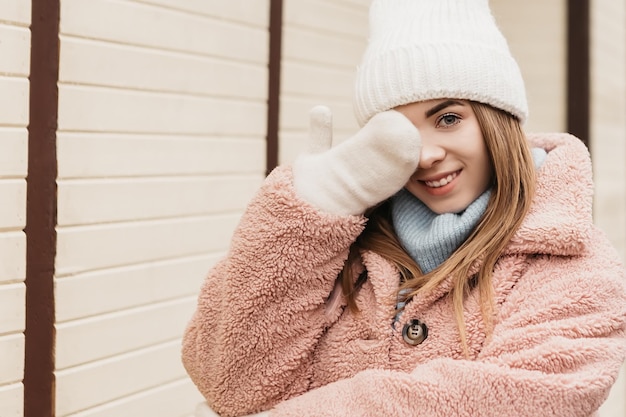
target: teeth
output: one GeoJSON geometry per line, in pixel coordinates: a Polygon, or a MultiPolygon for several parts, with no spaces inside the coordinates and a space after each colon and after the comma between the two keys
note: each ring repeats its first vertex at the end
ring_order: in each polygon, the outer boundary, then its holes
{"type": "Polygon", "coordinates": [[[437,188],[444,186],[451,182],[457,176],[456,172],[449,175],[448,176],[436,181],[425,181],[425,183],[428,187],[437,188]]]}

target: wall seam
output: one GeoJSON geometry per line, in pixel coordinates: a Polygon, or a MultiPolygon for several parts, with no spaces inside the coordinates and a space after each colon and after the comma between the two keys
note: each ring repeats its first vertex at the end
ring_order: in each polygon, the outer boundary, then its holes
{"type": "Polygon", "coordinates": [[[267,126],[266,149],[266,176],[278,165],[279,145],[280,94],[281,65],[282,55],[282,31],[283,19],[282,14],[283,4],[283,0],[270,0],[269,41],[268,90],[267,126]]]}
{"type": "Polygon", "coordinates": [[[590,150],[590,26],[590,5],[589,0],[568,0],[567,5],[567,131],[581,139],[590,150]]]}
{"type": "Polygon", "coordinates": [[[60,10],[60,0],[31,0],[31,38],[28,143],[27,195],[26,208],[26,305],[24,387],[24,417],[53,417],[55,413],[55,381],[54,377],[55,363],[54,357],[55,335],[54,323],[55,317],[54,288],[55,258],[56,254],[57,190],[56,180],[57,174],[56,136],[58,116],[59,32],[60,10]]]}

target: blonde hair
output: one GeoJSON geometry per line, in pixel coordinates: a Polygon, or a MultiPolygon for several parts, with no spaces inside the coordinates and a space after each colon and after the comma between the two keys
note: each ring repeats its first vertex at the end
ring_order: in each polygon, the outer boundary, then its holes
{"type": "Polygon", "coordinates": [[[467,338],[463,313],[463,304],[466,295],[474,285],[479,291],[481,310],[488,334],[492,331],[493,299],[491,280],[494,267],[502,252],[522,222],[530,207],[535,188],[535,171],[531,153],[525,136],[517,119],[508,113],[485,104],[470,102],[480,127],[492,166],[492,191],[486,210],[478,224],[468,238],[449,258],[433,271],[423,274],[416,262],[406,253],[396,235],[391,220],[389,199],[366,213],[368,220],[366,228],[350,249],[349,257],[340,276],[343,293],[351,310],[357,312],[355,293],[361,283],[354,284],[353,266],[361,250],[373,251],[395,265],[400,272],[402,283],[398,290],[406,290],[409,298],[430,292],[451,275],[453,282],[451,295],[463,349],[467,357],[467,338]],[[477,273],[470,277],[470,272],[478,260],[481,266],[477,273]]]}

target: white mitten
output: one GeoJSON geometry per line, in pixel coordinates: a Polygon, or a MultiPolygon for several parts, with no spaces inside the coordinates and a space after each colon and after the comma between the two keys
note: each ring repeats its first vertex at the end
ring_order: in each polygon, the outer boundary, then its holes
{"type": "Polygon", "coordinates": [[[417,128],[401,113],[391,110],[377,114],[357,133],[334,148],[329,149],[332,139],[332,114],[326,106],[316,106],[311,110],[310,117],[311,121],[309,153],[298,157],[293,166],[293,174],[295,190],[300,197],[312,205],[327,212],[342,215],[357,215],[394,194],[403,187],[417,168],[421,150],[421,140],[417,128]]]}

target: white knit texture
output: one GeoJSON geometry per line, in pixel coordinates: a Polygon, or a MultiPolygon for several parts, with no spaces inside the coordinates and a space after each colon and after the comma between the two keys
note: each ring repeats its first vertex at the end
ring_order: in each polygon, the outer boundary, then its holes
{"type": "Polygon", "coordinates": [[[362,126],[375,114],[407,103],[440,98],[451,98],[472,100],[488,104],[511,113],[524,123],[528,115],[528,108],[523,80],[518,66],[511,54],[505,39],[497,27],[486,0],[374,0],[370,10],[370,40],[357,73],[354,106],[357,119],[362,126]]]}
{"type": "Polygon", "coordinates": [[[299,196],[310,204],[328,213],[343,215],[360,215],[367,209],[391,196],[403,187],[417,168],[421,150],[421,140],[418,130],[404,115],[395,111],[382,112],[374,117],[354,135],[337,146],[325,151],[316,142],[328,143],[331,129],[330,115],[325,116],[319,107],[312,110],[311,117],[310,152],[297,158],[293,165],[294,188],[299,196]]]}

